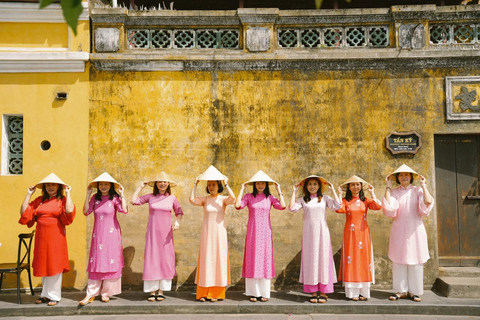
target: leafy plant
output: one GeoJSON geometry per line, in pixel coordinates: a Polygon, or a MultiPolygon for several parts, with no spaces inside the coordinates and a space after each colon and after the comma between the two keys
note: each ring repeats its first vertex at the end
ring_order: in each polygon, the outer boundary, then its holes
{"type": "MultiPolygon", "coordinates": [[[[60,3],[65,20],[71,28],[75,35],[77,35],[77,31],[78,21],[79,17],[83,10],[82,4],[82,0],[60,0],[60,3]]],[[[40,8],[44,8],[48,6],[56,0],[40,0],[40,8]]]]}

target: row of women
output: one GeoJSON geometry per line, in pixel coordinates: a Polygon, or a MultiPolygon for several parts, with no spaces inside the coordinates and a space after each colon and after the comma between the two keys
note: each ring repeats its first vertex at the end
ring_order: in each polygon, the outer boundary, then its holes
{"type": "MultiPolygon", "coordinates": [[[[304,216],[300,279],[304,292],[309,293],[309,301],[313,303],[325,303],[337,280],[343,282],[346,298],[363,301],[370,298],[370,287],[375,281],[372,241],[367,220],[367,209],[382,210],[386,216],[393,218],[389,247],[389,257],[393,263],[393,288],[396,293],[390,296],[390,300],[406,298],[419,302],[423,293],[423,265],[429,258],[426,232],[422,218],[431,212],[434,202],[426,186],[426,179],[407,166],[403,165],[386,177],[385,193],[382,203],[377,199],[372,185],[354,175],[338,187],[338,195],[332,184],[320,176],[310,175],[294,185],[289,210],[294,213],[303,208],[304,216]],[[339,274],[337,279],[333,258],[330,235],[326,220],[326,207],[346,216],[339,274]],[[297,200],[296,194],[301,187],[304,195],[297,200]],[[415,179],[420,179],[420,187],[412,185],[415,179]],[[333,198],[324,193],[329,189],[333,194],[333,198]],[[364,190],[370,193],[371,198],[365,197],[364,190]],[[399,185],[392,190],[392,183],[399,185]]],[[[243,184],[237,198],[228,184],[228,178],[211,165],[204,173],[196,178],[189,201],[194,205],[203,207],[204,216],[200,237],[200,245],[196,275],[197,300],[214,302],[225,298],[226,287],[231,283],[225,219],[226,206],[233,205],[239,210],[248,206],[249,215],[246,236],[242,275],[245,279],[246,294],[251,302],[266,302],[270,297],[271,279],[275,277],[272,231],[270,217],[270,209],[284,210],[286,205],[280,185],[262,171],[257,172],[252,178],[243,184]],[[208,196],[197,197],[197,187],[200,181],[207,181],[206,191],[208,196]],[[252,185],[253,191],[244,195],[246,185],[252,185]],[[275,186],[278,197],[271,195],[270,186],[275,186]],[[229,196],[220,195],[225,188],[229,196]]],[[[34,275],[42,278],[42,293],[36,303],[46,303],[50,306],[56,305],[61,299],[62,274],[69,271],[65,226],[71,224],[75,216],[75,207],[71,198],[71,188],[53,173],[29,189],[21,208],[20,223],[31,227],[37,222],[37,229],[33,263],[34,275]],[[42,195],[30,202],[36,188],[42,189],[42,195]]],[[[79,304],[84,305],[94,301],[96,296],[101,296],[101,301],[108,302],[111,296],[121,293],[122,270],[124,266],[120,227],[116,216],[116,212],[127,213],[127,206],[122,185],[107,173],[103,173],[89,184],[83,211],[84,215],[95,214],[87,272],[89,277],[85,298],[79,304]]],[[[143,270],[144,292],[149,293],[147,301],[161,301],[165,299],[164,291],[170,291],[175,274],[175,259],[173,231],[179,228],[183,213],[181,206],[171,190],[177,184],[164,171],[153,180],[142,182],[132,196],[131,205],[148,204],[149,210],[143,270]],[[147,185],[153,188],[153,192],[138,196],[147,185]],[[176,216],[172,225],[172,210],[176,216]]]]}

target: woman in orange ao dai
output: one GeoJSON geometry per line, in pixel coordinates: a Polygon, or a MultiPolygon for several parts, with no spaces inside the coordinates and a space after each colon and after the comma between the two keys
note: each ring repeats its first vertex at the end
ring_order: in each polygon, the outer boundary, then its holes
{"type": "Polygon", "coordinates": [[[344,231],[340,269],[338,280],[343,281],[346,297],[354,301],[364,301],[370,298],[370,284],[374,282],[374,271],[373,248],[369,228],[367,221],[367,213],[368,209],[377,210],[381,209],[380,201],[376,198],[373,186],[362,179],[354,175],[342,184],[339,188],[340,198],[344,188],[346,192],[345,196],[342,200],[342,208],[336,211],[338,213],[343,213],[347,216],[344,231]],[[363,188],[367,188],[371,195],[372,199],[365,198],[363,188]]]}

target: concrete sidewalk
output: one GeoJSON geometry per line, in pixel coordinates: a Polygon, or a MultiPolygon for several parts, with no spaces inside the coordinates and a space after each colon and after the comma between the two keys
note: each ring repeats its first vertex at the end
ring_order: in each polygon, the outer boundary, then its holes
{"type": "Polygon", "coordinates": [[[480,316],[480,299],[468,299],[448,298],[438,295],[431,291],[425,291],[422,302],[418,303],[409,300],[389,301],[388,297],[391,292],[387,291],[372,290],[372,297],[367,301],[350,301],[345,299],[343,293],[339,292],[329,295],[329,301],[324,304],[313,304],[307,301],[309,295],[296,291],[288,291],[272,292],[272,298],[267,302],[249,302],[242,292],[234,291],[227,291],[227,299],[216,303],[208,302],[203,303],[195,300],[195,294],[191,292],[168,292],[166,300],[162,302],[151,302],[145,301],[148,295],[142,292],[127,291],[116,297],[112,298],[109,303],[103,303],[98,300],[86,306],[81,307],[77,304],[84,296],[84,292],[64,292],[62,301],[56,306],[49,308],[46,304],[38,305],[34,303],[39,293],[34,297],[22,293],[22,305],[17,305],[16,300],[16,294],[0,294],[0,317],[38,316],[93,315],[174,314],[281,314],[295,315],[308,314],[399,314],[469,316],[480,316]]]}

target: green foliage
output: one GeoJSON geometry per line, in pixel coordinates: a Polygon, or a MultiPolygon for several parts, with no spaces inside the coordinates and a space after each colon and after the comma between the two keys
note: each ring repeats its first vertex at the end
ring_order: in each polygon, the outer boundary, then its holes
{"type": "MultiPolygon", "coordinates": [[[[77,35],[77,29],[78,21],[79,17],[83,10],[82,4],[82,0],[60,0],[60,3],[65,20],[71,28],[75,35],[77,35]]],[[[56,0],[40,0],[40,8],[45,8],[56,0]]]]}

